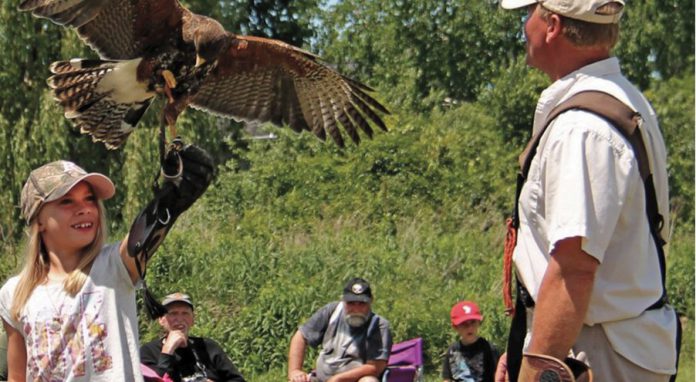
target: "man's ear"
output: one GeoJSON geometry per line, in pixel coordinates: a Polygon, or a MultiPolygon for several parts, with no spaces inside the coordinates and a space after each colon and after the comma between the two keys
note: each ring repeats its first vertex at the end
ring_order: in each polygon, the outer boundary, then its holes
{"type": "Polygon", "coordinates": [[[547,18],[546,41],[548,43],[562,36],[562,29],[563,27],[561,18],[558,14],[550,13],[547,18]]]}

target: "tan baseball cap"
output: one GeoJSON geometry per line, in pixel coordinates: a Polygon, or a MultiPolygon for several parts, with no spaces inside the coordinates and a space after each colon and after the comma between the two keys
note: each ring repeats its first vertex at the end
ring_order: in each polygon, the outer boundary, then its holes
{"type": "Polygon", "coordinates": [[[550,11],[566,17],[597,24],[614,24],[618,23],[623,13],[625,3],[624,0],[500,0],[501,7],[505,9],[515,9],[538,3],[550,11]],[[600,8],[611,3],[617,3],[621,5],[621,11],[610,14],[602,11],[600,8]]]}
{"type": "Polygon", "coordinates": [[[72,162],[63,160],[59,160],[44,165],[32,171],[22,190],[21,197],[21,209],[22,215],[28,223],[35,217],[43,204],[56,200],[68,193],[75,185],[82,181],[87,182],[92,188],[98,199],[103,200],[111,198],[115,192],[115,187],[109,178],[99,173],[88,173],[83,169],[72,162]]]}
{"type": "Polygon", "coordinates": [[[178,292],[167,295],[163,300],[161,305],[165,306],[165,307],[173,303],[178,302],[184,303],[189,305],[193,310],[194,307],[191,298],[188,294],[180,293],[181,292],[178,292]]]}

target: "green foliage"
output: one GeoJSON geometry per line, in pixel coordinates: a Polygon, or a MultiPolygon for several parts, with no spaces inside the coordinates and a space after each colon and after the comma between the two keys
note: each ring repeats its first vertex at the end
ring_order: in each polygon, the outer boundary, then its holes
{"type": "MultiPolygon", "coordinates": [[[[436,381],[443,350],[456,338],[448,322],[448,310],[455,301],[465,298],[478,300],[486,317],[481,333],[503,349],[508,320],[502,313],[500,275],[504,217],[511,207],[516,157],[528,136],[536,98],[549,79],[525,66],[521,13],[499,11],[496,1],[380,1],[185,0],[194,11],[218,18],[230,31],[279,38],[297,45],[310,46],[345,73],[370,83],[392,111],[386,122],[391,131],[342,151],[311,136],[276,128],[277,141],[246,141],[240,124],[188,109],[178,121],[178,133],[210,151],[219,165],[219,177],[199,203],[183,215],[149,266],[148,280],[157,296],[183,289],[197,302],[195,334],[216,338],[250,381],[284,381],[287,346],[296,327],[323,304],[338,298],[344,280],[358,274],[373,282],[376,295],[374,310],[391,320],[396,342],[420,335],[425,339],[427,381],[436,381]]],[[[122,150],[108,151],[74,129],[45,89],[49,62],[74,57],[96,57],[73,32],[16,11],[18,0],[0,4],[0,135],[0,174],[6,183],[0,196],[0,275],[3,279],[16,272],[22,249],[19,191],[30,170],[53,159],[71,159],[92,171],[107,172],[117,185],[118,195],[107,203],[113,232],[122,237],[134,216],[151,196],[150,188],[157,169],[160,102],[154,104],[122,150]]],[[[673,226],[668,259],[668,288],[672,302],[688,321],[680,381],[693,381],[694,255],[694,143],[693,2],[648,0],[629,4],[617,53],[627,74],[645,89],[659,116],[668,148],[673,226]]],[[[160,327],[142,316],[141,339],[156,337],[160,327]]],[[[305,360],[309,368],[316,353],[313,349],[305,360]]]]}
{"type": "Polygon", "coordinates": [[[673,213],[673,225],[684,225],[693,230],[694,218],[694,123],[694,108],[686,105],[694,105],[694,73],[690,70],[680,76],[676,76],[666,81],[655,83],[646,95],[653,105],[659,118],[665,141],[668,147],[668,168],[670,179],[671,206],[673,213]]]}
{"type": "Polygon", "coordinates": [[[508,67],[501,68],[499,76],[492,80],[490,85],[482,91],[478,101],[498,123],[497,130],[505,140],[515,142],[518,147],[522,147],[530,137],[533,120],[533,111],[536,106],[536,101],[540,93],[549,83],[548,78],[540,71],[527,67],[524,56],[520,56],[508,67]]]}
{"type": "Polygon", "coordinates": [[[682,320],[682,325],[684,330],[683,334],[680,361],[678,374],[676,380],[678,382],[690,382],[694,380],[696,371],[694,365],[694,346],[695,342],[694,337],[694,324],[692,319],[690,320],[682,320]]]}
{"type": "Polygon", "coordinates": [[[627,76],[638,84],[640,88],[645,89],[654,81],[658,79],[668,79],[674,76],[680,76],[685,72],[693,72],[694,62],[694,2],[689,0],[644,0],[627,3],[627,9],[621,24],[621,37],[615,53],[622,59],[622,69],[627,76]]]}
{"type": "Polygon", "coordinates": [[[319,9],[319,0],[232,0],[226,1],[200,0],[198,1],[185,1],[193,12],[212,17],[221,22],[226,29],[234,33],[278,39],[297,46],[305,45],[314,35],[313,20],[319,9]]]}
{"type": "Polygon", "coordinates": [[[494,77],[500,66],[514,59],[523,49],[518,37],[520,29],[520,14],[513,12],[499,12],[497,4],[491,1],[404,1],[400,0],[366,1],[339,1],[322,15],[322,24],[332,26],[321,31],[318,40],[319,48],[329,61],[337,64],[340,70],[363,79],[369,79],[387,88],[399,90],[389,93],[389,103],[421,108],[427,111],[429,105],[421,105],[422,101],[434,95],[440,102],[445,98],[457,100],[474,100],[480,88],[494,77]]]}

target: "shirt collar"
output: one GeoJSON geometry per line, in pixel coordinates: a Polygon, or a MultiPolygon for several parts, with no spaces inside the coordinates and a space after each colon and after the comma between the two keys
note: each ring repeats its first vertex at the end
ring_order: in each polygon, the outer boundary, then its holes
{"type": "Polygon", "coordinates": [[[542,92],[536,107],[533,126],[533,135],[537,134],[544,124],[547,116],[556,105],[573,94],[571,90],[575,84],[584,79],[590,78],[603,77],[621,73],[618,59],[614,56],[609,58],[595,62],[580,68],[557,80],[542,92]]]}

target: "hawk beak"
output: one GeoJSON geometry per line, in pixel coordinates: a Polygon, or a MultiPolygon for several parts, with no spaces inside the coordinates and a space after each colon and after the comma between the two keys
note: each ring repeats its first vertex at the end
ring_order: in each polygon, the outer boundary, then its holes
{"type": "Polygon", "coordinates": [[[206,60],[202,57],[200,55],[196,55],[196,60],[195,67],[197,68],[205,64],[206,62],[206,60]]]}

